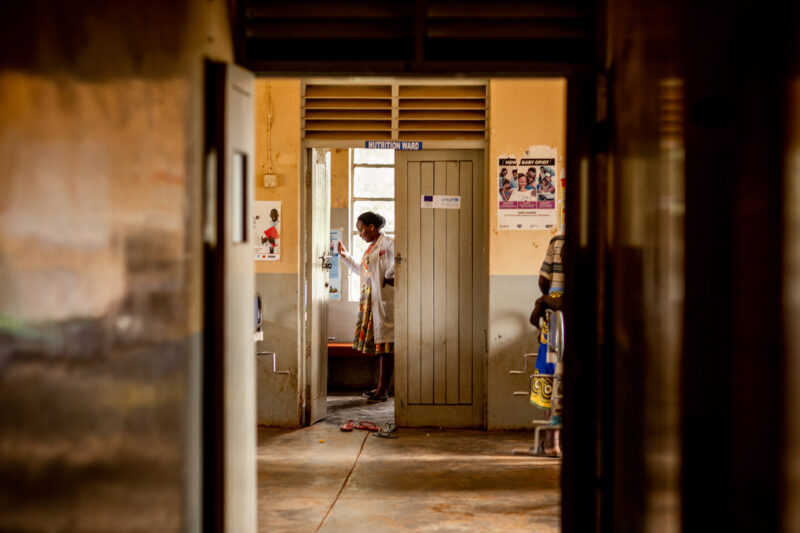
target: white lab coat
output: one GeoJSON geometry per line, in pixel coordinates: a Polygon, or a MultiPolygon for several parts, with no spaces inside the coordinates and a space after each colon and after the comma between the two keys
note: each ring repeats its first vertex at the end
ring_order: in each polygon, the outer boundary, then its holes
{"type": "Polygon", "coordinates": [[[374,246],[364,257],[361,262],[357,262],[351,255],[343,253],[340,255],[345,265],[352,271],[360,275],[361,286],[367,282],[371,283],[371,299],[375,344],[394,342],[394,287],[389,285],[382,287],[383,278],[394,279],[394,259],[395,255],[393,239],[385,234],[380,234],[374,246]],[[364,263],[370,268],[365,268],[364,263]]]}

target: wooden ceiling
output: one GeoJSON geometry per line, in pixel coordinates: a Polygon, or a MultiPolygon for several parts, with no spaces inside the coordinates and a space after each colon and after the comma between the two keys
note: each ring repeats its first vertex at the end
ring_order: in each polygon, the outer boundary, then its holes
{"type": "Polygon", "coordinates": [[[486,1],[418,0],[414,1],[312,0],[239,0],[234,7],[237,61],[261,75],[436,75],[461,73],[472,75],[489,74],[494,75],[563,74],[565,69],[596,64],[597,56],[597,17],[599,3],[594,0],[565,0],[557,2],[506,0],[486,1]]]}

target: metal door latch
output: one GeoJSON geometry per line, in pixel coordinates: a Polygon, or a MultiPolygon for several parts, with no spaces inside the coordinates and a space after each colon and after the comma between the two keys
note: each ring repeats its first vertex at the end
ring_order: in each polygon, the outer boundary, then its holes
{"type": "Polygon", "coordinates": [[[330,257],[324,254],[320,257],[321,261],[321,266],[323,270],[331,270],[332,268],[332,264],[330,260],[330,257]]]}

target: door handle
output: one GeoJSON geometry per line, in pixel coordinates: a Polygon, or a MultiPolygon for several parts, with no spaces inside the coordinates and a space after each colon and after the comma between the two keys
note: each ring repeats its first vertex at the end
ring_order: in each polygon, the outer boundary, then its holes
{"type": "Polygon", "coordinates": [[[331,270],[332,268],[332,264],[329,257],[324,254],[320,256],[321,262],[321,266],[323,270],[331,270]]]}
{"type": "Polygon", "coordinates": [[[401,264],[403,260],[403,259],[402,255],[399,253],[397,253],[395,257],[395,263],[397,264],[401,264]]]}

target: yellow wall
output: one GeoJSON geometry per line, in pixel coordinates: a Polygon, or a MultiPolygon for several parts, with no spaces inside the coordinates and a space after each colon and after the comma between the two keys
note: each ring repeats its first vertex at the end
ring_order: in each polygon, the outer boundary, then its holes
{"type": "MultiPolygon", "coordinates": [[[[566,131],[566,79],[530,79],[526,80],[490,80],[490,127],[489,176],[496,182],[496,161],[501,154],[514,153],[518,158],[531,145],[544,145],[555,146],[558,151],[559,175],[565,163],[566,131]]],[[[524,230],[514,231],[497,229],[497,204],[494,189],[490,188],[489,200],[490,226],[490,275],[537,275],[549,241],[558,230],[536,231],[524,230]]]]}
{"type": "Polygon", "coordinates": [[[332,151],[331,164],[331,208],[349,208],[349,158],[347,149],[335,149],[332,151]]]}
{"type": "MultiPolygon", "coordinates": [[[[281,260],[274,262],[256,262],[256,273],[299,273],[300,185],[300,80],[287,79],[258,79],[256,83],[256,163],[255,200],[278,200],[282,202],[281,260]],[[273,112],[271,145],[273,172],[278,175],[278,187],[270,189],[263,188],[261,176],[269,171],[267,156],[268,132],[268,99],[271,94],[273,112]]],[[[557,147],[559,168],[563,168],[565,161],[566,131],[566,79],[529,79],[525,80],[491,80],[490,85],[490,118],[489,177],[496,175],[495,160],[503,153],[514,153],[519,157],[531,145],[547,145],[557,147]]],[[[497,226],[496,197],[490,193],[487,201],[490,217],[490,275],[536,275],[550,238],[558,230],[540,231],[498,231],[497,226]]],[[[331,208],[344,208],[348,207],[348,157],[346,148],[332,151],[332,175],[331,208]]]]}
{"type": "Polygon", "coordinates": [[[300,110],[300,81],[296,79],[257,79],[255,85],[256,96],[255,103],[255,201],[281,201],[281,220],[280,247],[281,256],[279,261],[255,261],[255,273],[300,273],[299,259],[300,167],[300,139],[301,133],[300,110]],[[271,172],[267,152],[271,152],[271,171],[278,176],[278,186],[274,188],[264,188],[262,175],[271,172]],[[272,132],[270,140],[268,125],[271,100],[272,132]]]}

